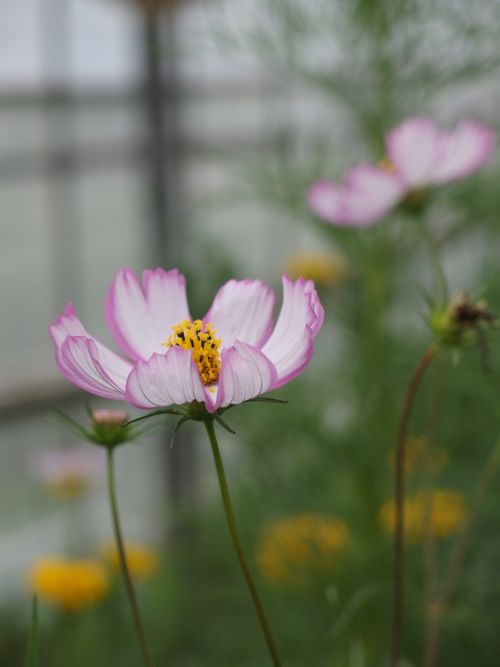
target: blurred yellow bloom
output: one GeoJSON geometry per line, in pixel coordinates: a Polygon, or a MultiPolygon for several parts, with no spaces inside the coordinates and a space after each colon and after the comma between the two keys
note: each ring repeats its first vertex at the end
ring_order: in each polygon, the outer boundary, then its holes
{"type": "Polygon", "coordinates": [[[311,573],[326,572],[335,567],[338,555],[344,548],[349,538],[348,529],[342,521],[310,513],[306,513],[274,521],[265,528],[256,546],[256,558],[259,569],[263,577],[275,584],[290,584],[303,582],[311,573]]]}
{"type": "MultiPolygon", "coordinates": [[[[405,537],[408,542],[414,544],[422,541],[428,531],[436,538],[444,539],[456,533],[467,516],[467,509],[464,496],[459,492],[444,490],[437,490],[433,492],[421,492],[405,499],[405,537]]],[[[383,529],[391,534],[394,530],[395,516],[394,502],[390,501],[382,506],[379,512],[379,519],[383,529]]]]}
{"type": "Polygon", "coordinates": [[[312,251],[308,252],[300,252],[289,256],[285,263],[284,270],[293,280],[302,277],[313,280],[317,285],[324,286],[331,286],[341,284],[347,277],[349,273],[349,266],[347,260],[340,254],[333,252],[315,252],[312,251]]]}
{"type": "MultiPolygon", "coordinates": [[[[417,469],[423,469],[434,474],[438,472],[448,463],[448,456],[445,450],[440,448],[432,447],[427,438],[420,436],[416,436],[408,439],[406,445],[405,468],[406,472],[411,472],[417,469]]],[[[390,457],[390,464],[393,469],[394,466],[394,453],[390,457]]]]}
{"type": "MultiPolygon", "coordinates": [[[[153,575],[158,569],[159,565],[159,560],[157,551],[147,545],[136,543],[126,542],[125,549],[127,558],[127,562],[131,576],[136,579],[147,579],[153,575]]],[[[120,564],[118,551],[115,544],[108,544],[103,549],[103,555],[107,562],[117,571],[120,569],[120,564]]]]}
{"type": "Polygon", "coordinates": [[[110,584],[105,568],[98,561],[69,559],[61,557],[43,558],[33,565],[28,574],[28,581],[30,590],[44,600],[65,611],[72,612],[78,612],[101,601],[108,591],[110,584]]]}

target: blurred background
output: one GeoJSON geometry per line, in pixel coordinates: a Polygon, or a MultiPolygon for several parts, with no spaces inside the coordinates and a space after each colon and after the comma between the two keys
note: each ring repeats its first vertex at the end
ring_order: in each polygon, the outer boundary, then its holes
{"type": "MultiPolygon", "coordinates": [[[[428,115],[448,128],[468,116],[500,129],[500,6],[497,1],[427,0],[21,0],[0,5],[0,341],[0,615],[0,665],[22,665],[29,622],[28,570],[42,558],[65,555],[100,559],[112,535],[99,450],[91,463],[60,466],[42,456],[76,448],[78,439],[54,418],[54,406],[84,421],[86,397],[58,375],[47,327],[70,300],[90,332],[114,347],[103,321],[103,298],[117,268],[177,267],[186,274],[192,313],[202,316],[220,284],[230,278],[261,278],[280,290],[282,272],[315,278],[328,315],[307,373],[279,392],[289,406],[247,405],[227,414],[236,436],[220,436],[242,531],[287,666],[371,667],[387,663],[391,585],[391,540],[379,511],[392,493],[392,450],[404,384],[429,340],[424,292],[439,300],[423,227],[432,234],[451,294],[464,289],[500,313],[500,161],[498,157],[467,181],[437,191],[421,220],[399,211],[380,225],[363,232],[325,225],[308,210],[304,195],[311,182],[326,177],[338,180],[353,163],[384,158],[383,134],[410,115],[428,115]]],[[[265,648],[227,535],[207,445],[196,425],[186,429],[171,452],[168,447],[172,423],[159,421],[141,442],[118,451],[118,488],[127,539],[140,544],[138,586],[153,650],[160,665],[259,667],[268,663],[265,648]]],[[[432,547],[438,581],[447,573],[456,537],[486,485],[466,561],[443,625],[439,665],[494,667],[500,647],[496,620],[500,603],[498,485],[488,458],[499,440],[498,335],[491,331],[486,374],[479,349],[439,358],[422,393],[414,423],[409,492],[417,495],[430,487],[443,492],[432,547]]],[[[140,662],[123,594],[108,558],[108,584],[80,611],[42,602],[42,663],[52,667],[117,664],[128,667],[140,662]]],[[[422,664],[430,544],[418,533],[408,548],[408,602],[404,652],[409,666],[422,664]]],[[[92,408],[105,404],[91,396],[92,408]]]]}

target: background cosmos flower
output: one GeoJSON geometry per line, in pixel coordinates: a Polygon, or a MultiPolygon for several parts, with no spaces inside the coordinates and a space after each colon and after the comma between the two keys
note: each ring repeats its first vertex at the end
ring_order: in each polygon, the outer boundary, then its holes
{"type": "Polygon", "coordinates": [[[317,181],[308,190],[307,197],[310,207],[317,216],[333,224],[360,227],[370,226],[384,218],[390,210],[407,197],[429,187],[463,179],[481,167],[490,157],[493,151],[495,140],[494,132],[486,126],[471,120],[461,121],[452,132],[441,131],[429,118],[413,116],[391,131],[386,138],[387,155],[378,165],[362,164],[348,172],[343,183],[339,184],[326,179],[317,181]]]}
{"type": "Polygon", "coordinates": [[[52,494],[61,499],[72,499],[80,496],[88,490],[96,480],[104,476],[104,460],[101,452],[95,449],[90,449],[85,446],[75,446],[70,448],[55,450],[45,450],[37,453],[30,462],[33,475],[42,482],[52,494]]]}
{"type": "Polygon", "coordinates": [[[105,320],[115,339],[130,360],[116,354],[89,334],[80,321],[72,305],[68,305],[49,330],[54,343],[57,363],[62,374],[69,380],[86,391],[106,398],[124,400],[137,407],[147,409],[196,401],[204,403],[209,412],[248,400],[283,385],[298,375],[310,361],[313,351],[313,341],[323,322],[324,313],[312,280],[283,278],[283,304],[274,329],[272,316],[275,298],[273,290],[257,280],[229,281],[221,287],[204,318],[193,322],[188,308],[184,278],[177,270],[166,271],[159,268],[144,271],[142,284],[132,270],[118,270],[105,301],[105,320]]]}

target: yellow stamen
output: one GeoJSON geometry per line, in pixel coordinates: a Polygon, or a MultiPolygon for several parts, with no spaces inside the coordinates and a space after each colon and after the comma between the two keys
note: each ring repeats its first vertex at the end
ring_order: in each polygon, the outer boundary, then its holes
{"type": "Polygon", "coordinates": [[[209,385],[217,381],[220,373],[220,352],[221,340],[216,337],[216,332],[213,323],[205,323],[200,320],[191,321],[185,320],[172,327],[173,332],[166,341],[161,343],[168,348],[175,346],[191,351],[193,359],[198,369],[202,381],[204,385],[209,385]]]}
{"type": "Polygon", "coordinates": [[[388,157],[384,157],[378,164],[379,168],[386,172],[387,173],[392,174],[396,173],[396,167],[388,157]]]}

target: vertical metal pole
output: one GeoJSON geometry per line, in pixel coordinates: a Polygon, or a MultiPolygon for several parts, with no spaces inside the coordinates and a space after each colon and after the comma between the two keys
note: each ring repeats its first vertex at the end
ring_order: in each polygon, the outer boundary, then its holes
{"type": "Polygon", "coordinates": [[[71,83],[71,8],[68,0],[44,0],[40,10],[41,56],[44,67],[46,106],[44,110],[48,154],[46,170],[51,256],[50,262],[52,270],[52,306],[55,312],[70,298],[82,303],[83,263],[80,251],[80,242],[75,135],[75,104],[70,91],[71,83]]]}
{"type": "MultiPolygon", "coordinates": [[[[177,74],[175,50],[175,14],[171,11],[144,11],[143,21],[144,83],[144,105],[146,116],[147,142],[147,161],[152,247],[151,255],[157,265],[169,268],[182,267],[183,250],[186,234],[183,224],[183,199],[181,186],[182,152],[180,113],[181,95],[177,74]]],[[[195,462],[192,444],[185,441],[186,435],[181,433],[173,450],[166,453],[168,489],[170,499],[175,509],[193,506],[195,478],[194,472],[195,462]]],[[[182,521],[174,518],[173,533],[184,532],[182,521]]]]}
{"type": "Polygon", "coordinates": [[[161,265],[179,264],[182,259],[182,239],[184,232],[182,225],[182,199],[180,174],[182,166],[180,109],[181,93],[178,81],[175,51],[175,16],[173,12],[151,12],[144,12],[144,55],[145,93],[144,98],[147,127],[147,152],[152,230],[152,257],[161,265]]]}
{"type": "Polygon", "coordinates": [[[143,41],[145,62],[144,73],[144,101],[146,116],[147,140],[147,170],[149,183],[150,203],[150,218],[152,225],[152,255],[158,264],[162,265],[166,263],[170,240],[169,201],[167,195],[167,166],[165,162],[166,143],[164,118],[165,112],[164,87],[161,58],[161,39],[160,18],[158,14],[150,12],[145,12],[144,19],[144,36],[143,41]]]}

